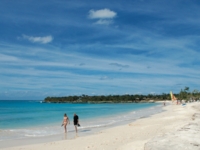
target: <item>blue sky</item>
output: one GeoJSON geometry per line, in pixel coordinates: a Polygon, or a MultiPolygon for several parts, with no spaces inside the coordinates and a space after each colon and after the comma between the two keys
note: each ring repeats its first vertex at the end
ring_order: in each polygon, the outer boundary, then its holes
{"type": "Polygon", "coordinates": [[[186,86],[190,87],[190,91],[196,89],[200,90],[200,32],[200,1],[196,0],[177,0],[173,1],[165,0],[103,0],[99,1],[89,0],[50,0],[46,1],[42,0],[0,0],[0,99],[14,99],[41,100],[48,96],[58,96],[77,95],[88,94],[86,95],[131,94],[167,93],[171,90],[177,93],[186,86]]]}

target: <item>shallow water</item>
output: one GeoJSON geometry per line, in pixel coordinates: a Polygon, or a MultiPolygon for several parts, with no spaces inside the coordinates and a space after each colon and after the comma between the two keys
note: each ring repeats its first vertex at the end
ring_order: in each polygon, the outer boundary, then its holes
{"type": "Polygon", "coordinates": [[[33,137],[41,137],[61,134],[64,131],[61,125],[64,113],[67,113],[71,122],[68,126],[68,131],[69,133],[74,131],[73,120],[73,115],[75,112],[79,115],[81,127],[79,127],[80,132],[85,133],[89,132],[94,129],[98,129],[106,127],[118,125],[134,121],[134,120],[154,114],[163,110],[160,104],[154,103],[136,103],[106,104],[70,104],[66,103],[62,104],[48,103],[40,103],[40,101],[0,101],[0,141],[10,140],[17,139],[33,137]]]}

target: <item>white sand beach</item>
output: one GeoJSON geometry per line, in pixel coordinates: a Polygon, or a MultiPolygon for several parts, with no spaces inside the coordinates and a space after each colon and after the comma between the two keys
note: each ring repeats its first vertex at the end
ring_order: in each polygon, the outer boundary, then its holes
{"type": "Polygon", "coordinates": [[[50,142],[30,145],[25,145],[13,147],[5,148],[1,149],[4,150],[61,150],[169,150],[183,150],[181,149],[190,150],[200,150],[200,103],[194,102],[195,103],[190,103],[185,106],[179,105],[170,105],[163,107],[166,111],[152,116],[147,118],[143,118],[131,123],[126,125],[122,125],[103,130],[91,135],[85,136],[80,136],[70,140],[66,140],[50,142]]]}

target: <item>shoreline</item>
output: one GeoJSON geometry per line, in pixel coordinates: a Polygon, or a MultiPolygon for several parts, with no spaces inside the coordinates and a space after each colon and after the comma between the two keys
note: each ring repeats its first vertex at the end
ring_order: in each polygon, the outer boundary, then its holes
{"type": "MultiPolygon", "coordinates": [[[[63,118],[63,114],[66,112],[71,121],[72,119],[73,121],[73,116],[74,112],[78,113],[80,116],[81,120],[92,120],[95,118],[114,116],[133,111],[138,109],[143,109],[156,105],[156,103],[136,103],[138,104],[133,103],[129,104],[127,103],[99,104],[73,104],[69,103],[61,104],[42,104],[37,101],[31,102],[27,101],[23,101],[23,103],[19,102],[14,102],[11,104],[12,101],[10,102],[5,101],[5,103],[2,103],[3,108],[4,109],[0,112],[7,115],[2,115],[0,114],[2,121],[0,124],[0,128],[3,130],[9,130],[22,129],[31,128],[35,131],[36,128],[54,126],[60,127],[60,123],[58,124],[63,118]],[[6,111],[6,109],[10,110],[14,110],[11,112],[15,112],[15,117],[8,111],[6,111]],[[13,118],[9,121],[7,121],[7,118],[13,118]],[[20,108],[17,107],[20,106],[20,108]],[[51,114],[48,113],[50,112],[51,114]]],[[[1,137],[0,140],[2,140],[1,137]]]]}
{"type": "MultiPolygon", "coordinates": [[[[74,150],[83,149],[114,149],[127,150],[134,149],[141,150],[145,148],[145,150],[151,149],[158,147],[157,149],[159,149],[159,145],[153,145],[156,141],[162,141],[158,143],[165,144],[167,143],[163,143],[163,138],[169,137],[169,141],[173,141],[173,139],[170,139],[170,135],[178,134],[178,130],[182,129],[183,127],[195,122],[196,124],[200,125],[200,122],[198,122],[198,114],[196,119],[194,115],[199,113],[200,110],[197,110],[197,106],[200,107],[200,103],[194,102],[196,103],[189,103],[185,106],[177,105],[169,105],[164,107],[164,111],[146,118],[142,118],[135,121],[131,123],[126,124],[117,126],[102,130],[87,136],[80,136],[70,140],[63,140],[57,141],[53,140],[50,142],[30,145],[26,145],[7,148],[3,148],[3,150],[18,150],[22,148],[25,149],[42,149],[47,150],[52,149],[70,149],[74,150]]],[[[192,145],[190,143],[189,146],[194,146],[191,149],[196,150],[194,145],[198,145],[197,141],[192,145]]],[[[188,144],[186,141],[184,144],[188,144]]],[[[184,134],[187,136],[187,133],[184,134]]],[[[199,134],[199,130],[197,134],[199,134]]]]}
{"type": "MultiPolygon", "coordinates": [[[[125,125],[129,123],[133,122],[139,119],[144,118],[150,117],[155,114],[162,112],[162,106],[163,105],[159,104],[150,107],[131,111],[132,112],[125,113],[127,112],[120,113],[116,115],[111,115],[104,117],[94,119],[90,120],[91,119],[82,120],[80,124],[84,126],[79,127],[79,135],[80,137],[89,136],[97,133],[103,130],[112,128],[118,126],[125,125]],[[111,120],[109,121],[116,120],[112,123],[105,124],[103,123],[107,120],[111,120]],[[126,117],[124,118],[122,120],[122,117],[126,117]]],[[[34,144],[50,142],[62,140],[71,140],[75,138],[75,133],[73,123],[72,121],[69,127],[68,125],[68,132],[66,136],[63,132],[63,127],[61,127],[57,124],[61,130],[61,132],[57,134],[51,135],[38,136],[34,137],[35,136],[24,137],[26,138],[10,139],[0,141],[0,148],[6,148],[20,146],[25,145],[24,143],[26,143],[26,145],[34,144]]],[[[27,128],[23,128],[25,129],[19,129],[22,130],[30,130],[27,128]]],[[[51,132],[55,128],[50,128],[51,132]]]]}

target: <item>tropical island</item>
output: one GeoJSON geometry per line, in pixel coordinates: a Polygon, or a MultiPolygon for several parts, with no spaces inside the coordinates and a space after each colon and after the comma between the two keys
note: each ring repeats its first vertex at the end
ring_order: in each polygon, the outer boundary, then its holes
{"type": "MultiPolygon", "coordinates": [[[[166,93],[162,93],[164,94],[151,94],[145,95],[139,94],[131,95],[127,94],[123,95],[110,95],[106,96],[102,95],[98,96],[90,96],[86,95],[76,96],[55,97],[46,97],[44,100],[45,103],[141,103],[161,101],[169,100],[171,99],[170,94],[166,93]]],[[[178,99],[181,100],[185,100],[186,102],[190,100],[199,100],[200,98],[200,93],[198,90],[194,90],[191,92],[189,91],[189,87],[185,87],[184,89],[180,89],[182,90],[178,93],[173,95],[178,99]]]]}

